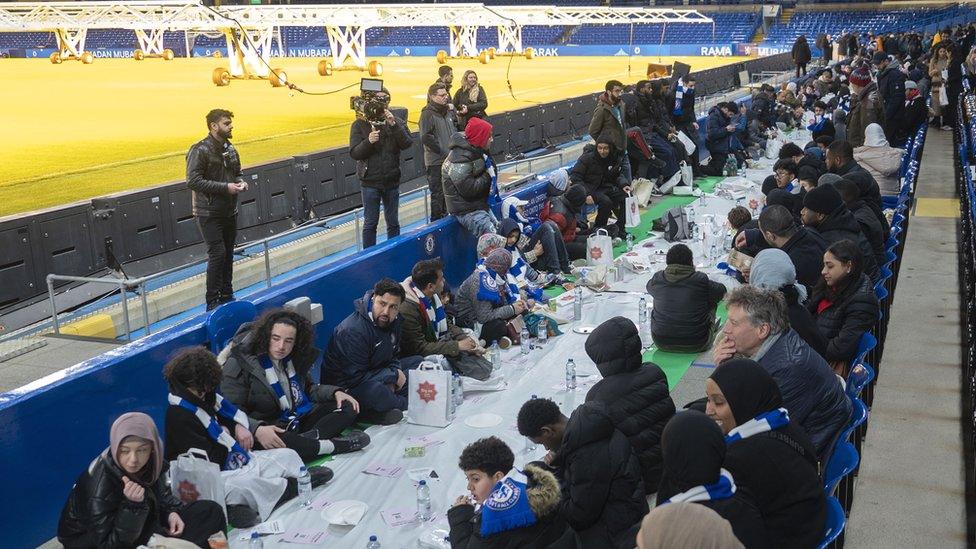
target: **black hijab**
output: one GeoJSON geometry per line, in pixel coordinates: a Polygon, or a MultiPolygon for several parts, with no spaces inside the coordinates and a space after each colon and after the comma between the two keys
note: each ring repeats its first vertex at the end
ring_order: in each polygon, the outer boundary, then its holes
{"type": "Polygon", "coordinates": [[[687,410],[674,415],[664,428],[661,441],[662,451],[662,478],[657,494],[658,504],[680,493],[700,485],[711,484],[717,481],[726,455],[726,444],[721,430],[715,421],[701,412],[694,410],[687,410]]]}
{"type": "Polygon", "coordinates": [[[750,359],[738,358],[724,362],[716,368],[710,377],[720,388],[731,410],[737,425],[741,425],[763,413],[780,408],[783,404],[780,391],[774,379],[757,362],[750,359]]]}

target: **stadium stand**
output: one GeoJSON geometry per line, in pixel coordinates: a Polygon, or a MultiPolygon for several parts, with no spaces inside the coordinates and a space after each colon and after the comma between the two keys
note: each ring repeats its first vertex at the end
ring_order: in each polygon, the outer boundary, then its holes
{"type": "Polygon", "coordinates": [[[922,27],[959,16],[973,8],[957,5],[928,9],[922,8],[877,9],[850,11],[837,11],[807,10],[797,11],[787,23],[772,25],[765,39],[765,43],[782,44],[792,44],[795,39],[800,36],[814,37],[822,33],[833,35],[846,31],[851,32],[880,34],[922,27]]]}

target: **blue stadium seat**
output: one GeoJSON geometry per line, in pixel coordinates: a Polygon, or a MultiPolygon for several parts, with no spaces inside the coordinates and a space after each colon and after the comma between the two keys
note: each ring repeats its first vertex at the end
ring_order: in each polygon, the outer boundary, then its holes
{"type": "Polygon", "coordinates": [[[865,386],[866,386],[874,379],[875,375],[873,368],[866,362],[862,361],[855,363],[850,372],[846,381],[846,393],[853,399],[857,399],[865,386]]]}
{"type": "Polygon", "coordinates": [[[254,319],[257,313],[255,305],[251,301],[239,300],[223,304],[210,312],[207,321],[207,333],[212,353],[217,354],[233,336],[241,325],[254,319]]]}
{"type": "Polygon", "coordinates": [[[826,495],[831,496],[840,480],[845,476],[849,474],[856,468],[859,461],[859,457],[857,451],[851,443],[845,440],[839,440],[836,445],[827,463],[824,473],[824,489],[826,495]]]}
{"type": "Polygon", "coordinates": [[[837,538],[844,529],[846,524],[846,519],[844,511],[838,500],[832,496],[826,497],[827,511],[827,517],[824,536],[817,549],[824,549],[837,538]]]}
{"type": "Polygon", "coordinates": [[[856,364],[863,361],[865,356],[877,346],[877,338],[870,332],[865,332],[862,336],[860,340],[857,353],[853,362],[856,364]]]}

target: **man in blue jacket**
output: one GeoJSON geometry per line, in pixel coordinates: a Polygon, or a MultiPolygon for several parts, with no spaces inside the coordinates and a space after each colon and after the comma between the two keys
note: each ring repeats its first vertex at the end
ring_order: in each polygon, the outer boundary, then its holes
{"type": "Polygon", "coordinates": [[[405,296],[402,285],[385,277],[355,303],[355,310],[336,327],[330,340],[321,376],[321,382],[341,387],[360,403],[360,418],[368,422],[393,425],[402,419],[402,411],[407,409],[407,372],[419,365],[423,357],[415,356],[399,358],[401,323],[398,313],[405,296]]]}
{"type": "Polygon", "coordinates": [[[730,142],[737,129],[732,119],[738,110],[734,103],[720,103],[709,111],[706,123],[706,145],[711,157],[708,166],[708,175],[721,175],[730,151],[730,142]]]}

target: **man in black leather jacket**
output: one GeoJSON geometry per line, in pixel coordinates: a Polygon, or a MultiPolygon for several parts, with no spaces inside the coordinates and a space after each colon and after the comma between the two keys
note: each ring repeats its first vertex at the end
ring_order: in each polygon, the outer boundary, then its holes
{"type": "Polygon", "coordinates": [[[236,238],[237,206],[237,195],[248,190],[248,185],[242,178],[240,158],[236,149],[230,142],[233,128],[233,113],[223,109],[214,109],[207,114],[208,136],[190,148],[186,157],[186,184],[192,191],[192,212],[196,218],[207,247],[208,261],[206,276],[206,299],[207,311],[234,299],[232,282],[233,272],[233,251],[236,238]]]}

